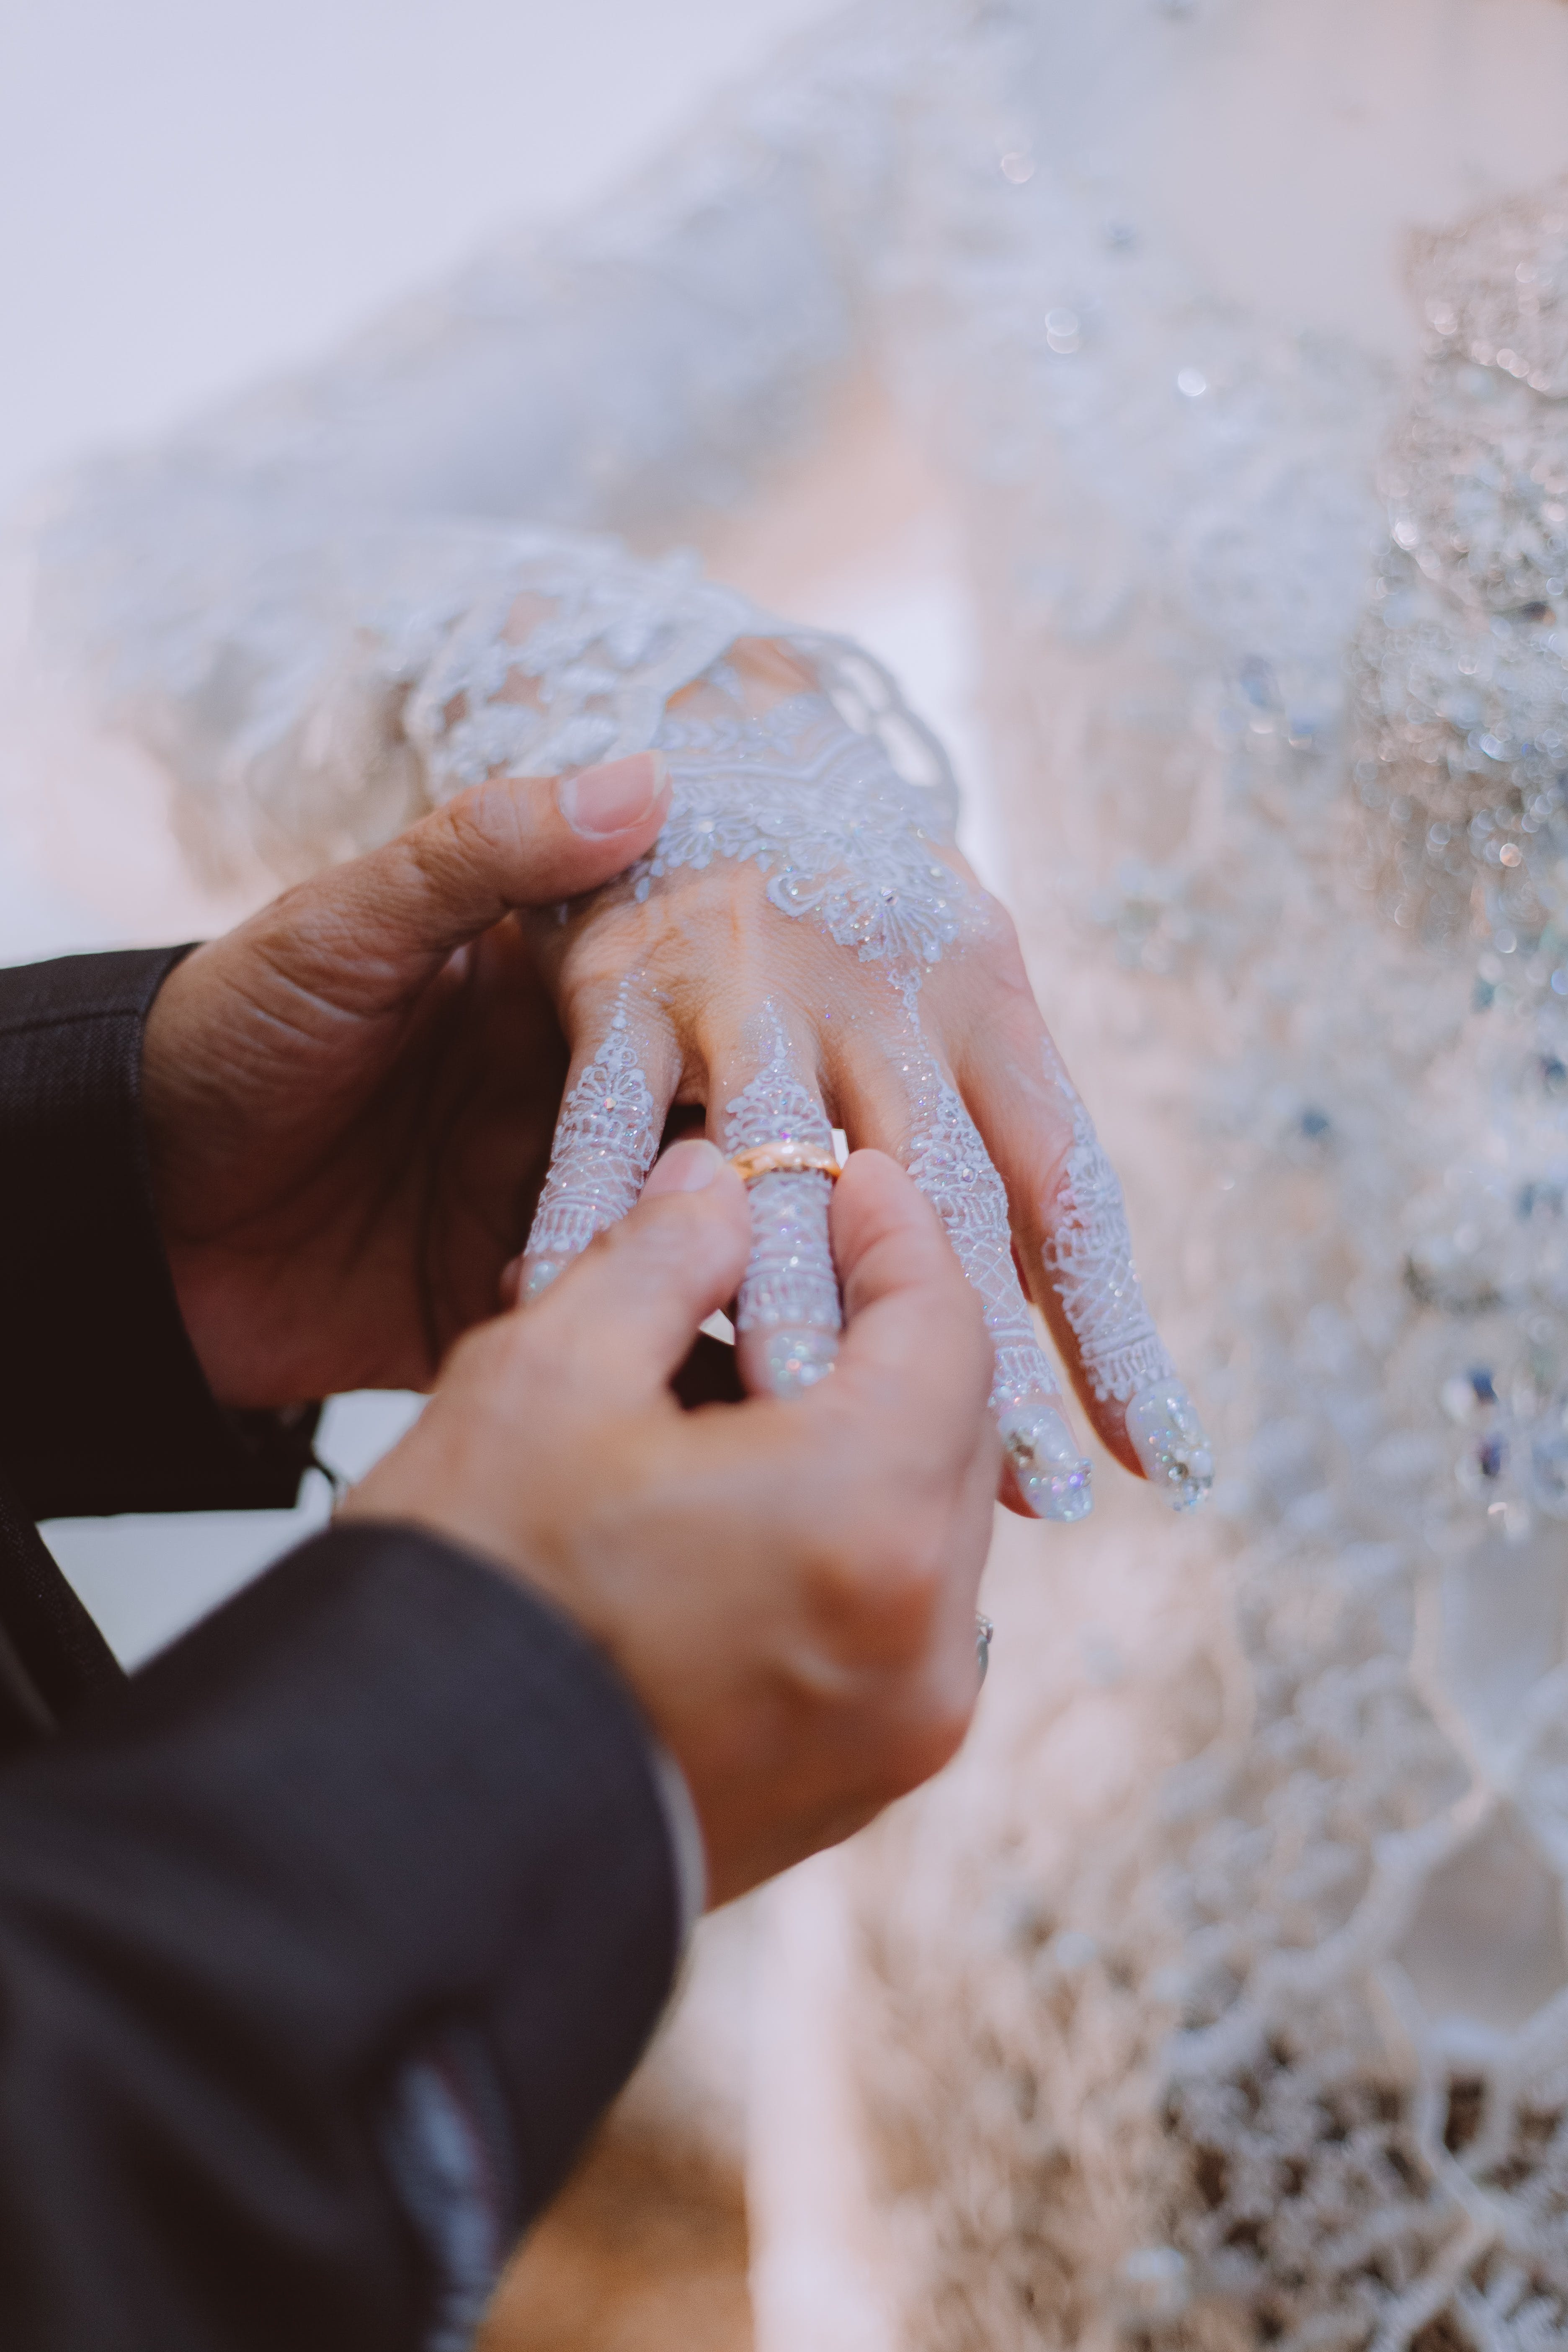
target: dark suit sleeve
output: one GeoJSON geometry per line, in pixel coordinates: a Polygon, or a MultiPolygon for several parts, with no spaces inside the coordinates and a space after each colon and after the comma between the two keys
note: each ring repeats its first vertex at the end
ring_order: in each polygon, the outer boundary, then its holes
{"type": "Polygon", "coordinates": [[[79,956],[0,972],[0,1470],[32,1518],[113,1512],[291,1507],[310,1456],[314,1411],[289,1423],[272,1414],[228,1414],[214,1400],[183,1326],[153,1210],[139,1099],[142,1027],[158,987],[184,949],[79,956]]]}
{"type": "Polygon", "coordinates": [[[645,1727],[613,1672],[568,1622],[478,1561],[415,1530],[357,1524],[308,1544],[59,1735],[0,1772],[0,2344],[25,2352],[459,2352],[512,2234],[551,2193],[588,2127],[631,2068],[671,1985],[680,1929],[676,1869],[645,1727]]]}

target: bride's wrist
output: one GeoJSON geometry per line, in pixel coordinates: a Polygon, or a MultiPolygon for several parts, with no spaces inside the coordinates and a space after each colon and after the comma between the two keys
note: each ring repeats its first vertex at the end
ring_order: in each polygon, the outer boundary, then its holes
{"type": "Polygon", "coordinates": [[[712,717],[734,718],[736,688],[746,717],[760,718],[779,705],[817,688],[819,683],[811,667],[801,656],[771,638],[751,637],[738,639],[722,659],[723,682],[707,677],[695,680],[671,696],[668,707],[672,714],[687,719],[712,717]]]}

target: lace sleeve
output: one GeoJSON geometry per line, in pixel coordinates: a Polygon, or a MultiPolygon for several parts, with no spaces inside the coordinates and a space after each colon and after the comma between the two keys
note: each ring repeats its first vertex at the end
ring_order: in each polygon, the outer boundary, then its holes
{"type": "Polygon", "coordinates": [[[869,312],[867,269],[896,180],[896,42],[881,36],[873,9],[740,97],[642,180],[559,234],[503,243],[301,378],[237,403],[148,453],[94,463],[64,484],[40,540],[38,611],[44,645],[106,719],[148,743],[174,775],[185,844],[219,870],[247,850],[285,874],[389,834],[428,803],[495,766],[539,773],[647,745],[669,696],[766,617],[700,576],[689,558],[637,561],[607,531],[656,545],[694,508],[728,504],[778,449],[795,441],[864,343],[869,312]]]}

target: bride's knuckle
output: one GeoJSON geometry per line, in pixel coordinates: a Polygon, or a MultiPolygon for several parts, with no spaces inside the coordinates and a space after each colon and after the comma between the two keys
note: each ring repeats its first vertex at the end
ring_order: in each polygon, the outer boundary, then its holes
{"type": "Polygon", "coordinates": [[[987,891],[979,893],[970,913],[975,938],[995,966],[995,982],[1009,992],[1030,992],[1017,929],[1013,918],[1000,900],[987,891]]]}

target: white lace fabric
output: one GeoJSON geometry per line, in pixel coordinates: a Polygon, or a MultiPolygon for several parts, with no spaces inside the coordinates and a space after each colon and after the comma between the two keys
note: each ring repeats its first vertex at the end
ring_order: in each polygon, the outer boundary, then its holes
{"type": "MultiPolygon", "coordinates": [[[[1568,2343],[1568,1967],[1563,1601],[1550,1517],[1560,1506],[1561,1248],[1556,796],[1564,713],[1557,520],[1566,414],[1554,391],[1557,192],[1483,216],[1420,261],[1437,346],[1390,446],[1386,549],[1373,482],[1387,382],[1374,362],[1185,293],[1147,222],[1121,247],[1020,127],[1027,184],[963,189],[946,278],[963,322],[942,352],[994,359],[950,376],[954,436],[979,489],[998,702],[1016,712],[1014,840],[1033,845],[1026,932],[1071,935],[1099,1001],[1089,1028],[1150,1101],[1131,1162],[1165,1258],[1202,1265],[1203,1383],[1244,1474],[1223,1491],[1211,1580],[1181,1600],[1188,1632],[1164,1671],[1123,1663],[1143,1610],[1126,1588],[1113,1634],[1086,1611],[1084,1687],[1016,1696],[1006,1741],[955,1804],[868,1863],[862,1917],[880,1993],[866,2064],[905,2266],[904,2339],[920,2348],[1082,2340],[1502,2352],[1568,2343]],[[1119,1778],[1066,1844],[1051,1808],[1090,1705],[1109,1708],[1133,1754],[1168,1738],[1192,1754],[1147,1797],[1119,1778]],[[1368,761],[1367,810],[1412,847],[1375,912],[1352,793],[1368,761]],[[1012,583],[1032,574],[1043,593],[1020,620],[1012,583]],[[1043,814],[1039,774],[1074,780],[1043,814]],[[1184,1720],[1205,1688],[1219,1695],[1208,1723],[1184,1720]]],[[[958,47],[973,90],[1026,89],[1040,60],[1026,11],[999,11],[958,47]]],[[[1095,1331],[1112,1386],[1123,1382],[1113,1274],[1095,1331]]]]}

